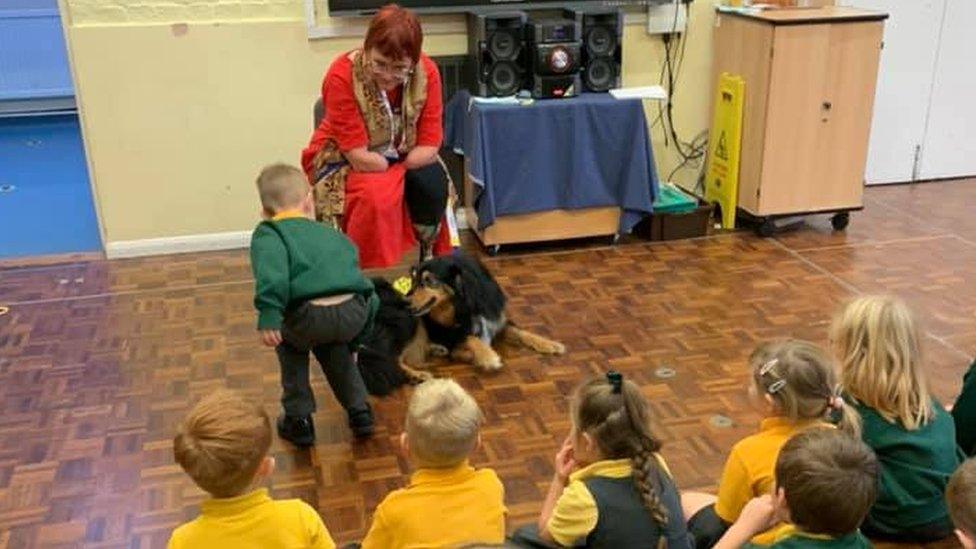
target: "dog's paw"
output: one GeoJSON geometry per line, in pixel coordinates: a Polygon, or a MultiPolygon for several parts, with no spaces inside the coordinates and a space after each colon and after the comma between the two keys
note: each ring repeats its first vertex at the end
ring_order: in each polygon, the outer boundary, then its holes
{"type": "Polygon", "coordinates": [[[547,354],[561,355],[566,353],[566,346],[559,342],[552,342],[551,346],[547,350],[547,354]]]}
{"type": "Polygon", "coordinates": [[[431,343],[428,348],[428,352],[430,356],[439,357],[444,357],[448,356],[450,352],[447,347],[437,344],[431,343]]]}
{"type": "Polygon", "coordinates": [[[503,365],[501,358],[497,355],[495,355],[490,357],[486,357],[481,360],[477,361],[475,365],[481,369],[485,371],[495,371],[501,369],[503,365]]]}

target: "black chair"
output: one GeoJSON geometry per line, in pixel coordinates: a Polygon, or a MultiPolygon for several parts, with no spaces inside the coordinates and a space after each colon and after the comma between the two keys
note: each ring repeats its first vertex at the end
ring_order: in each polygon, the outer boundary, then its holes
{"type": "Polygon", "coordinates": [[[316,100],[313,107],[313,129],[317,129],[319,126],[325,114],[323,101],[320,95],[316,100]]]}

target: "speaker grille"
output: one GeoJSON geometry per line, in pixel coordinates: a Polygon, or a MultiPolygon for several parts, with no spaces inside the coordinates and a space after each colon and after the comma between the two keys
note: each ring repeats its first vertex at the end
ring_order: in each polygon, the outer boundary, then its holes
{"type": "Polygon", "coordinates": [[[585,47],[589,56],[612,56],[617,46],[617,39],[615,33],[609,28],[605,26],[597,26],[589,28],[585,36],[585,47]]]}

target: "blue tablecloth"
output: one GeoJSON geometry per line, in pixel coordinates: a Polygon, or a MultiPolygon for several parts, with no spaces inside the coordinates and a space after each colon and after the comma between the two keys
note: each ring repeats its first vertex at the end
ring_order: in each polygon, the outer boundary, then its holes
{"type": "Polygon", "coordinates": [[[450,100],[444,111],[445,144],[466,155],[469,174],[476,186],[476,206],[480,230],[490,226],[498,216],[550,210],[618,206],[622,209],[620,233],[628,233],[639,220],[650,214],[658,183],[643,109],[639,99],[617,100],[608,94],[585,94],[570,99],[538,100],[527,106],[473,103],[467,91],[461,91],[450,100]]]}

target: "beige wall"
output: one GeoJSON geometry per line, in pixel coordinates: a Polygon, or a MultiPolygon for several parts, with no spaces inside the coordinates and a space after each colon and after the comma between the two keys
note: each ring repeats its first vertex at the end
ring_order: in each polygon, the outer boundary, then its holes
{"type": "MultiPolygon", "coordinates": [[[[310,106],[318,91],[323,71],[334,56],[359,44],[358,37],[307,41],[301,0],[61,0],[95,193],[106,243],[142,239],[247,230],[256,222],[258,209],[251,181],[261,165],[278,160],[295,162],[310,133],[310,106]]],[[[706,125],[708,72],[712,15],[707,1],[693,3],[691,33],[675,111],[680,134],[688,140],[706,125]]],[[[659,38],[648,36],[642,26],[627,26],[624,45],[624,84],[630,86],[656,83],[663,55],[659,38]]],[[[467,49],[464,35],[430,35],[425,38],[425,51],[431,55],[460,54],[467,49]]],[[[664,177],[675,162],[663,148],[658,128],[654,138],[659,171],[664,177]]],[[[656,107],[648,105],[649,121],[656,115],[656,107]]]]}

